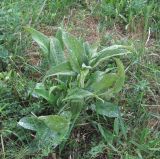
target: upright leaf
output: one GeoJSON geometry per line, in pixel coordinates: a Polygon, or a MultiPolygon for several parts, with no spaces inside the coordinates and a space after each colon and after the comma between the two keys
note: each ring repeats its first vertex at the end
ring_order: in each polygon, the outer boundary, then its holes
{"type": "Polygon", "coordinates": [[[118,107],[119,118],[118,116],[120,128],[122,132],[122,133],[126,140],[127,140],[127,128],[125,126],[124,121],[121,115],[120,110],[118,107]]]}
{"type": "Polygon", "coordinates": [[[88,59],[89,60],[97,56],[97,52],[98,46],[96,43],[94,45],[90,45],[88,42],[84,42],[86,43],[83,43],[84,51],[85,49],[85,54],[87,55],[88,59]]]}
{"type": "Polygon", "coordinates": [[[79,83],[79,87],[84,88],[85,86],[85,82],[86,76],[87,76],[89,72],[89,68],[83,68],[80,72],[78,79],[79,83]]]}
{"type": "Polygon", "coordinates": [[[68,57],[70,62],[73,69],[74,70],[77,72],[79,72],[81,67],[83,63],[86,63],[86,58],[85,51],[83,47],[83,43],[78,40],[73,36],[65,32],[63,32],[63,41],[65,45],[66,46],[69,53],[69,57],[68,57]]]}
{"type": "Polygon", "coordinates": [[[44,54],[48,56],[49,52],[50,42],[49,38],[40,32],[30,27],[25,29],[31,34],[31,35],[34,41],[38,42],[37,43],[43,51],[44,54]]]}
{"type": "Polygon", "coordinates": [[[66,61],[65,60],[64,51],[63,51],[60,43],[59,40],[53,37],[50,39],[50,48],[49,55],[49,59],[51,63],[52,66],[54,63],[57,65],[62,63],[66,61]]]}
{"type": "Polygon", "coordinates": [[[123,64],[120,60],[120,59],[115,58],[117,59],[115,59],[116,61],[118,73],[117,71],[117,78],[113,88],[113,93],[119,93],[117,92],[121,91],[122,88],[124,84],[125,78],[125,72],[123,64]]]}
{"type": "Polygon", "coordinates": [[[88,42],[85,42],[84,44],[83,42],[83,46],[86,54],[88,58],[91,58],[92,54],[92,51],[90,46],[88,42]]]}
{"type": "Polygon", "coordinates": [[[64,45],[62,37],[62,29],[60,28],[59,27],[56,33],[56,37],[59,41],[61,45],[61,47],[64,51],[64,45]]]}

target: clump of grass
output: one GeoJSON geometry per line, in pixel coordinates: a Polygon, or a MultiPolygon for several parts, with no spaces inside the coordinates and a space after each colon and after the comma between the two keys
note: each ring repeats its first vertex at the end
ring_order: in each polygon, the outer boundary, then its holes
{"type": "Polygon", "coordinates": [[[134,0],[130,1],[126,0],[116,1],[118,0],[109,1],[103,0],[93,5],[89,5],[89,9],[90,8],[93,15],[98,18],[103,20],[103,24],[105,20],[106,21],[105,25],[112,26],[118,22],[120,24],[125,24],[125,29],[132,32],[137,32],[138,30],[140,34],[142,31],[145,37],[147,33],[149,28],[156,34],[160,31],[156,30],[158,29],[159,23],[159,17],[155,15],[155,13],[159,13],[158,4],[160,3],[154,0],[149,1],[143,0],[134,0]]]}

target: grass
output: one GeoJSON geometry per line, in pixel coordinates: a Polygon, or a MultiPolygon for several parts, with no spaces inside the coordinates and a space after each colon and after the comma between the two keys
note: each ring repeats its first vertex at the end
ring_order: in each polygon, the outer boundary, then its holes
{"type": "MultiPolygon", "coordinates": [[[[9,1],[2,0],[0,12],[0,109],[0,158],[6,159],[41,158],[57,158],[88,159],[92,158],[99,159],[103,158],[116,159],[160,159],[160,135],[159,131],[160,105],[160,68],[159,64],[160,56],[159,50],[160,48],[159,31],[160,22],[159,15],[159,0],[144,1],[132,0],[134,1],[121,0],[120,2],[115,0],[109,1],[57,1],[41,0],[35,3],[33,0],[9,1]],[[38,52],[42,52],[33,41],[24,28],[29,25],[37,29],[49,36],[54,36],[58,27],[62,26],[69,32],[86,40],[94,46],[99,45],[99,49],[116,44],[125,45],[129,45],[133,47],[132,54],[120,58],[124,62],[126,76],[125,83],[120,93],[110,100],[119,105],[123,114],[122,119],[125,124],[121,123],[121,127],[118,127],[116,118],[110,118],[101,116],[94,113],[87,107],[77,120],[68,140],[62,150],[60,145],[55,149],[51,148],[47,145],[44,145],[44,149],[38,152],[31,151],[30,146],[31,142],[35,137],[35,132],[25,130],[16,124],[22,117],[34,115],[39,116],[49,115],[59,111],[59,107],[55,107],[46,100],[42,98],[34,98],[28,93],[34,89],[37,83],[41,82],[48,68],[48,61],[38,52]]],[[[45,86],[49,87],[53,84],[48,80],[45,86]]],[[[109,68],[113,67],[113,63],[109,63],[109,68]]]]}

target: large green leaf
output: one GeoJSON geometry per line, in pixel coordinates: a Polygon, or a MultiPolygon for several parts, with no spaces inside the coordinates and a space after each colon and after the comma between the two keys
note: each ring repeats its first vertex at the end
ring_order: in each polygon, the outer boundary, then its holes
{"type": "Polygon", "coordinates": [[[50,40],[50,48],[49,55],[49,59],[52,64],[50,65],[53,65],[55,63],[57,65],[62,63],[65,62],[65,58],[64,53],[62,49],[61,45],[58,39],[52,37],[50,40]]]}
{"type": "Polygon", "coordinates": [[[104,74],[104,72],[102,71],[96,71],[92,73],[91,73],[89,78],[87,82],[86,83],[87,88],[88,87],[94,83],[94,82],[99,81],[101,80],[104,74]]]}
{"type": "Polygon", "coordinates": [[[55,36],[59,41],[61,45],[61,47],[64,51],[64,45],[62,37],[62,29],[60,28],[59,27],[56,33],[56,36],[55,36]]]}
{"type": "Polygon", "coordinates": [[[125,72],[123,64],[120,60],[120,59],[115,58],[117,59],[115,59],[116,61],[118,73],[117,71],[117,78],[113,88],[113,93],[119,93],[117,92],[121,91],[122,88],[124,84],[125,78],[125,72]]]}
{"type": "Polygon", "coordinates": [[[36,41],[40,47],[43,51],[44,54],[48,56],[49,52],[50,43],[50,39],[46,36],[40,32],[30,27],[26,28],[26,29],[31,35],[34,41],[36,41]]]}
{"type": "Polygon", "coordinates": [[[88,60],[89,60],[97,56],[98,55],[97,50],[99,45],[96,44],[98,43],[96,43],[92,45],[91,46],[88,42],[84,42],[86,43],[83,43],[83,46],[86,54],[88,58],[88,60]]]}
{"type": "Polygon", "coordinates": [[[88,58],[91,58],[92,54],[92,51],[90,46],[88,42],[85,42],[84,44],[83,42],[83,46],[86,54],[88,58]]]}
{"type": "Polygon", "coordinates": [[[63,63],[62,63],[56,66],[52,66],[47,72],[45,78],[44,76],[45,80],[47,77],[58,75],[72,76],[76,74],[75,73],[72,69],[69,62],[65,62],[63,63]]]}
{"type": "Polygon", "coordinates": [[[102,91],[104,92],[108,90],[110,87],[111,89],[114,84],[117,78],[116,74],[112,73],[107,73],[109,74],[104,74],[101,76],[97,77],[97,79],[95,79],[95,81],[91,84],[90,88],[91,86],[91,88],[94,92],[98,92],[102,91]]]}
{"type": "Polygon", "coordinates": [[[35,131],[37,131],[37,130],[42,128],[43,126],[44,128],[44,122],[40,121],[38,118],[38,117],[33,116],[31,117],[25,117],[21,118],[19,122],[18,121],[18,125],[22,126],[23,128],[35,131]]]}
{"type": "Polygon", "coordinates": [[[80,88],[73,88],[75,89],[71,89],[68,91],[68,95],[67,96],[64,100],[69,100],[78,99],[82,99],[88,97],[94,96],[94,94],[93,93],[88,91],[89,90],[85,90],[80,88]]]}
{"type": "Polygon", "coordinates": [[[65,117],[57,115],[50,115],[46,116],[42,116],[38,118],[43,121],[44,121],[44,122],[47,126],[48,127],[53,131],[56,132],[60,133],[65,132],[68,130],[69,126],[69,119],[68,121],[65,117]]]}
{"type": "Polygon", "coordinates": [[[52,131],[55,133],[60,133],[64,132],[63,133],[69,129],[70,120],[70,116],[61,114],[62,115],[52,115],[36,117],[35,116],[29,117],[24,117],[17,123],[21,126],[26,129],[37,131],[37,132],[41,130],[39,129],[45,129],[43,128],[47,127],[52,131]]]}
{"type": "Polygon", "coordinates": [[[119,117],[119,107],[116,105],[112,103],[108,102],[103,102],[99,101],[94,104],[96,105],[93,105],[92,109],[96,111],[98,114],[103,115],[109,117],[119,117]]]}
{"type": "Polygon", "coordinates": [[[71,65],[74,71],[79,72],[81,67],[83,63],[86,63],[86,58],[85,51],[83,47],[83,43],[77,39],[73,36],[65,32],[63,32],[63,41],[65,45],[66,46],[69,53],[69,58],[68,56],[71,65]]]}
{"type": "Polygon", "coordinates": [[[79,87],[84,88],[85,86],[85,81],[87,76],[89,72],[89,68],[85,67],[87,68],[83,68],[80,72],[79,76],[78,77],[79,87]]]}
{"type": "Polygon", "coordinates": [[[52,103],[55,99],[55,96],[54,98],[53,94],[50,93],[48,89],[47,91],[43,83],[37,83],[35,88],[32,94],[35,96],[35,95],[38,96],[42,97],[48,101],[48,102],[52,103]]]}
{"type": "Polygon", "coordinates": [[[122,88],[124,84],[125,78],[125,72],[123,64],[119,59],[115,58],[115,59],[117,66],[117,73],[105,73],[100,71],[96,71],[95,73],[91,75],[91,78],[88,83],[89,83],[89,86],[94,92],[99,93],[105,95],[105,94],[107,95],[108,93],[112,96],[113,93],[118,93],[122,88]]]}
{"type": "Polygon", "coordinates": [[[118,56],[125,55],[131,52],[129,51],[131,48],[127,46],[119,45],[114,45],[109,47],[108,47],[97,53],[97,56],[90,61],[90,65],[94,67],[95,67],[100,63],[106,60],[107,59],[111,58],[112,57],[118,56]]]}
{"type": "Polygon", "coordinates": [[[87,55],[88,59],[89,60],[96,56],[97,56],[97,50],[98,46],[91,46],[88,42],[84,42],[86,43],[83,43],[84,51],[85,49],[85,54],[87,55]]]}
{"type": "MultiPolygon", "coordinates": [[[[42,134],[44,137],[47,137],[43,139],[46,140],[46,138],[54,140],[51,142],[55,145],[57,145],[65,139],[65,137],[67,134],[69,130],[70,120],[70,116],[66,116],[62,114],[60,115],[55,115],[41,116],[38,118],[39,120],[45,123],[47,129],[41,132],[40,131],[38,135],[40,135],[42,134]],[[50,135],[51,136],[46,136],[46,133],[50,135]]],[[[40,136],[40,140],[42,137],[40,136]]]]}
{"type": "Polygon", "coordinates": [[[62,142],[67,134],[69,130],[70,120],[70,118],[65,117],[67,116],[59,115],[49,115],[49,116],[31,117],[25,117],[21,119],[18,123],[21,126],[26,129],[32,130],[36,131],[36,137],[35,141],[39,142],[38,143],[38,147],[44,147],[44,145],[56,146],[62,142]]]}

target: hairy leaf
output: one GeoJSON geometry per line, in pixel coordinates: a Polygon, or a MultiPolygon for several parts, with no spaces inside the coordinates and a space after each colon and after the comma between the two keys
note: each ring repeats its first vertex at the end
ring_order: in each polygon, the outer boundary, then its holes
{"type": "Polygon", "coordinates": [[[97,56],[97,52],[98,46],[95,42],[95,44],[91,46],[88,42],[84,42],[86,43],[83,43],[83,46],[86,54],[88,58],[88,61],[93,58],[97,56]]]}
{"type": "Polygon", "coordinates": [[[56,66],[51,67],[47,72],[45,78],[52,76],[58,75],[62,75],[69,76],[75,75],[75,73],[72,69],[69,62],[66,62],[62,63],[56,66]]]}
{"type": "Polygon", "coordinates": [[[40,32],[30,27],[26,28],[26,29],[31,35],[34,41],[36,41],[42,50],[43,50],[44,54],[48,56],[49,52],[50,43],[50,39],[46,36],[40,32]]]}
{"type": "Polygon", "coordinates": [[[37,83],[35,88],[33,92],[34,95],[42,97],[48,101],[48,102],[52,103],[55,99],[55,98],[49,91],[48,89],[47,91],[43,83],[37,83]]]}
{"type": "Polygon", "coordinates": [[[36,137],[35,141],[37,141],[39,146],[40,147],[42,148],[44,144],[49,146],[50,144],[50,148],[52,146],[56,147],[59,144],[64,140],[66,135],[69,130],[70,118],[67,119],[66,116],[60,115],[49,115],[49,116],[31,117],[25,117],[20,120],[18,124],[24,128],[31,130],[37,131],[36,132],[36,137]]]}
{"type": "Polygon", "coordinates": [[[79,82],[79,86],[82,88],[84,88],[85,84],[85,81],[87,74],[88,76],[89,70],[88,68],[82,68],[84,69],[80,71],[79,78],[78,77],[79,82]]]}
{"type": "Polygon", "coordinates": [[[116,61],[118,71],[117,75],[117,79],[114,85],[113,90],[114,93],[119,93],[117,92],[121,91],[122,88],[124,84],[125,78],[125,72],[123,64],[120,60],[120,59],[115,58],[117,59],[115,59],[116,61]]]}
{"type": "Polygon", "coordinates": [[[63,32],[63,41],[65,45],[66,46],[69,53],[69,60],[74,71],[79,72],[82,65],[82,64],[86,62],[86,58],[85,51],[83,47],[83,43],[78,40],[73,36],[65,32],[63,32]]]}
{"type": "Polygon", "coordinates": [[[56,37],[59,41],[61,45],[61,47],[64,51],[64,45],[62,37],[62,29],[60,28],[59,27],[56,33],[56,37]]]}
{"type": "Polygon", "coordinates": [[[127,46],[119,45],[114,45],[109,47],[108,47],[97,53],[97,57],[93,58],[90,63],[91,66],[96,67],[100,63],[106,60],[107,59],[111,58],[112,57],[118,56],[125,55],[131,52],[127,50],[131,49],[127,46]]]}
{"type": "Polygon", "coordinates": [[[69,90],[67,97],[64,99],[66,100],[81,99],[85,98],[86,97],[94,96],[94,94],[93,93],[88,91],[89,90],[85,90],[80,88],[77,88],[69,90]]]}
{"type": "Polygon", "coordinates": [[[43,125],[44,123],[40,121],[37,117],[31,116],[33,117],[24,117],[21,119],[20,120],[18,123],[18,125],[22,126],[23,128],[31,130],[36,131],[45,125],[43,125]]]}
{"type": "Polygon", "coordinates": [[[106,91],[113,86],[117,78],[116,74],[110,73],[106,74],[104,74],[100,77],[96,77],[98,78],[91,84],[91,89],[95,91],[94,92],[104,91],[102,92],[106,91]]]}
{"type": "Polygon", "coordinates": [[[52,62],[51,66],[52,65],[55,63],[57,65],[62,63],[65,62],[65,58],[64,53],[63,51],[60,43],[58,39],[57,41],[57,39],[52,37],[50,40],[50,47],[49,58],[50,62],[52,62]]]}
{"type": "Polygon", "coordinates": [[[60,133],[67,131],[69,127],[69,122],[65,117],[57,115],[49,115],[47,116],[40,116],[39,119],[43,121],[44,121],[44,122],[52,131],[60,133]]]}
{"type": "Polygon", "coordinates": [[[108,102],[103,102],[99,101],[95,103],[95,108],[92,109],[96,109],[95,110],[98,114],[103,115],[109,117],[119,117],[119,110],[118,106],[112,103],[108,102]]]}

